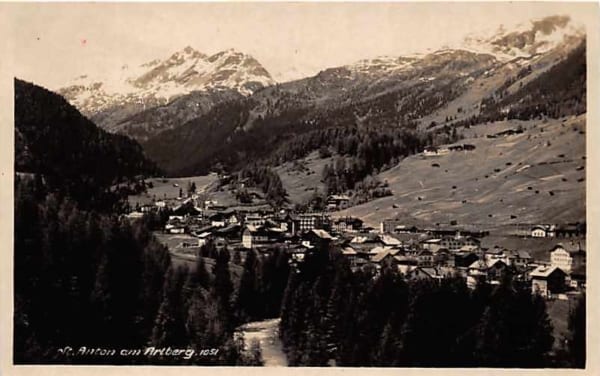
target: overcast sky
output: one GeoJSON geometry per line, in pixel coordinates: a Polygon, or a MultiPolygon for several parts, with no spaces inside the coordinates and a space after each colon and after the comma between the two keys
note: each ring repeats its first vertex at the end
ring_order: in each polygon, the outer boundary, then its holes
{"type": "Polygon", "coordinates": [[[320,70],[382,55],[396,55],[433,50],[457,43],[468,33],[495,28],[502,24],[508,27],[533,19],[555,14],[567,14],[576,22],[584,22],[586,10],[575,3],[512,4],[508,3],[429,3],[359,4],[355,3],[235,4],[194,3],[172,4],[113,4],[15,4],[9,9],[13,45],[8,50],[16,65],[15,76],[52,88],[59,88],[81,74],[95,75],[117,69],[124,64],[137,65],[158,58],[165,58],[188,45],[208,55],[231,47],[252,55],[280,82],[316,74],[320,70]]]}

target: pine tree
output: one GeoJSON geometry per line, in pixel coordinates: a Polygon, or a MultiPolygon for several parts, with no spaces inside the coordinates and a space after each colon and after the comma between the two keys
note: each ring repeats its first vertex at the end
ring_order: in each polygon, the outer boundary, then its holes
{"type": "Polygon", "coordinates": [[[233,285],[231,279],[229,268],[229,253],[226,248],[218,251],[217,257],[213,271],[214,278],[212,290],[212,294],[217,301],[219,312],[224,323],[224,326],[228,332],[232,331],[234,322],[233,322],[231,302],[231,296],[233,292],[233,285]]]}
{"type": "Polygon", "coordinates": [[[236,314],[238,322],[242,323],[256,319],[258,314],[257,299],[258,295],[257,286],[257,277],[256,273],[258,266],[258,261],[255,252],[252,250],[247,251],[246,260],[245,260],[236,302],[236,314]]]}
{"type": "Polygon", "coordinates": [[[162,298],[162,302],[157,315],[150,342],[152,346],[160,347],[175,346],[185,346],[188,344],[187,333],[185,326],[185,314],[183,311],[182,290],[186,276],[186,271],[181,268],[175,269],[171,267],[167,273],[163,290],[162,298]]]}
{"type": "Polygon", "coordinates": [[[569,332],[567,345],[567,349],[570,359],[569,359],[572,366],[578,368],[585,368],[586,358],[586,297],[584,293],[577,301],[575,306],[570,313],[568,323],[569,332]]]}

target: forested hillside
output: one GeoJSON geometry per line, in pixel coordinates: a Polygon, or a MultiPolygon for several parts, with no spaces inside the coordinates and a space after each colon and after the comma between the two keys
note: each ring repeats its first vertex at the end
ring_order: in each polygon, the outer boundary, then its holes
{"type": "Polygon", "coordinates": [[[17,172],[33,173],[44,180],[48,188],[68,195],[81,204],[103,205],[114,199],[108,192],[111,186],[135,182],[135,177],[157,174],[158,170],[154,163],[146,158],[140,145],[126,136],[111,134],[97,127],[60,96],[36,85],[15,79],[15,121],[16,143],[15,168],[17,172]],[[106,203],[97,203],[89,199],[91,196],[106,203]]]}
{"type": "Polygon", "coordinates": [[[57,95],[31,84],[15,80],[17,162],[15,180],[14,309],[14,363],[19,364],[160,364],[257,365],[261,363],[260,352],[243,353],[244,343],[233,336],[236,325],[251,317],[272,317],[278,314],[289,267],[286,255],[278,253],[270,257],[248,258],[243,275],[245,287],[238,292],[232,282],[229,251],[207,247],[201,254],[214,258],[214,268],[208,269],[201,256],[193,269],[176,267],[172,262],[167,248],[159,243],[152,234],[156,227],[165,226],[161,215],[151,215],[133,223],[120,213],[128,194],[112,186],[130,183],[136,175],[156,173],[156,167],[144,157],[138,144],[124,136],[111,135],[97,128],[57,95]],[[198,352],[188,357],[141,353],[134,356],[121,356],[120,349],[166,348],[170,346],[198,352]],[[90,352],[76,352],[84,347],[90,352]],[[210,354],[199,355],[208,348],[210,354]]]}

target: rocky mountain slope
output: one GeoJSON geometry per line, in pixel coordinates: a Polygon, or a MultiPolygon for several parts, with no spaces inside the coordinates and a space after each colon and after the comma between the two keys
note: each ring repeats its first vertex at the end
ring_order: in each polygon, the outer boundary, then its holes
{"type": "Polygon", "coordinates": [[[223,101],[250,95],[257,90],[274,83],[269,73],[251,56],[231,49],[209,56],[187,46],[164,60],[158,59],[135,67],[123,66],[117,71],[106,77],[96,77],[80,76],[59,91],[67,100],[99,125],[107,130],[135,136],[142,138],[149,134],[168,129],[191,118],[200,116],[214,105],[223,101]],[[175,115],[171,121],[164,121],[165,112],[175,115]],[[175,101],[178,102],[171,108],[164,108],[175,101]],[[140,117],[147,120],[143,124],[139,124],[140,117]]]}

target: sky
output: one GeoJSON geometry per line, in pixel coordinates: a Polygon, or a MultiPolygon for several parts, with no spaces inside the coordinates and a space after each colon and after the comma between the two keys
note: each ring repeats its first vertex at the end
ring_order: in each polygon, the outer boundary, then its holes
{"type": "Polygon", "coordinates": [[[466,34],[495,29],[501,24],[508,28],[517,24],[555,14],[568,14],[574,22],[585,23],[589,8],[575,3],[251,3],[94,3],[39,3],[35,4],[0,4],[0,10],[9,21],[5,24],[9,56],[2,59],[11,59],[15,76],[54,89],[62,87],[80,75],[106,75],[125,64],[135,66],[158,58],[163,59],[187,46],[208,54],[231,48],[254,56],[277,81],[281,82],[313,75],[326,68],[352,63],[362,59],[386,55],[396,56],[418,52],[423,53],[459,43],[466,34]]]}

